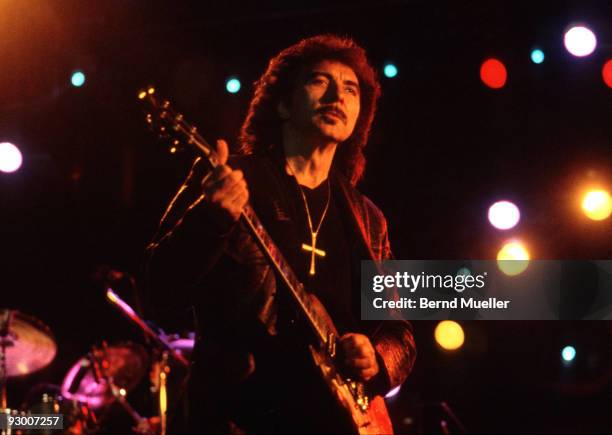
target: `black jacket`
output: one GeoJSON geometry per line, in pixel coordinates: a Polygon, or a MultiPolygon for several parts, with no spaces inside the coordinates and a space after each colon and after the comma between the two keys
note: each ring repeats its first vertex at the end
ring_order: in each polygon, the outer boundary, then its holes
{"type": "MultiPolygon", "coordinates": [[[[192,384],[196,395],[200,391],[218,398],[205,412],[220,415],[226,412],[223,407],[236,407],[231,396],[256,375],[259,367],[272,366],[270,375],[281,366],[266,361],[273,352],[269,344],[285,328],[278,318],[284,289],[278,288],[274,271],[240,222],[226,227],[218,224],[201,196],[202,162],[197,159],[188,176],[165,213],[158,234],[147,249],[148,267],[148,290],[159,316],[165,311],[190,305],[195,307],[201,332],[192,384]]],[[[357,264],[359,259],[383,260],[392,258],[385,217],[372,202],[359,192],[336,170],[330,173],[334,188],[333,195],[339,197],[352,239],[352,251],[357,264]]],[[[273,239],[281,236],[285,217],[282,183],[282,164],[273,156],[239,156],[230,158],[230,165],[243,171],[249,188],[251,204],[273,239]]],[[[410,323],[403,321],[370,322],[363,322],[362,332],[369,336],[377,352],[381,371],[372,387],[382,394],[403,382],[411,370],[416,354],[410,323]]],[[[263,384],[255,382],[259,389],[263,384]]]]}

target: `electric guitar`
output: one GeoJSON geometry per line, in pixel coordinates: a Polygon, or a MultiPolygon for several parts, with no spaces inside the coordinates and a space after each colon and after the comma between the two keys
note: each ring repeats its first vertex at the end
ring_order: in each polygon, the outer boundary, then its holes
{"type": "MultiPolygon", "coordinates": [[[[316,337],[316,345],[308,345],[313,361],[333,396],[352,422],[356,433],[361,434],[392,434],[393,430],[384,400],[381,396],[368,397],[362,382],[346,378],[338,371],[335,359],[338,333],[331,318],[319,300],[313,295],[307,292],[267,232],[251,206],[246,204],[240,218],[251,234],[275,271],[285,285],[296,305],[316,337]]],[[[169,102],[158,97],[153,86],[139,92],[138,98],[146,104],[147,113],[146,118],[148,124],[164,139],[170,141],[171,152],[175,152],[180,148],[192,148],[199,153],[210,171],[220,164],[215,151],[202,137],[194,126],[185,121],[183,115],[173,110],[169,102]]]]}

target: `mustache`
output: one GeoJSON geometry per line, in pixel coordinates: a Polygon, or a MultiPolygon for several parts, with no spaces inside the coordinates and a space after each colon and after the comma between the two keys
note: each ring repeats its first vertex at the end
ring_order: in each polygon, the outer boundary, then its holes
{"type": "Polygon", "coordinates": [[[325,106],[318,109],[317,112],[318,113],[323,115],[328,114],[332,114],[338,117],[344,122],[346,123],[347,119],[347,117],[343,110],[335,106],[325,106]]]}

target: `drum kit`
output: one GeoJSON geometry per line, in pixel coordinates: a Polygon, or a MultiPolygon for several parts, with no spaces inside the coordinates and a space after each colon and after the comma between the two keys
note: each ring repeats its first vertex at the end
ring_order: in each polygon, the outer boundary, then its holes
{"type": "MultiPolygon", "coordinates": [[[[191,333],[186,337],[166,334],[162,331],[156,331],[109,287],[106,291],[107,300],[144,333],[146,346],[132,342],[104,343],[94,347],[71,366],[60,385],[40,384],[30,389],[21,407],[16,409],[8,407],[7,384],[12,379],[29,375],[48,366],[54,359],[57,353],[57,346],[50,328],[38,319],[15,310],[0,309],[0,414],[16,417],[25,417],[43,414],[52,415],[63,415],[63,428],[61,433],[75,434],[108,433],[109,415],[118,409],[131,420],[133,433],[166,435],[168,424],[168,416],[173,408],[170,403],[178,403],[185,389],[190,365],[189,359],[193,350],[195,334],[191,333]],[[147,393],[153,396],[155,415],[142,417],[130,403],[127,395],[144,382],[145,378],[149,384],[147,393]]],[[[10,435],[24,432],[1,428],[0,435],[10,435]]],[[[33,433],[58,433],[57,429],[46,431],[37,430],[33,433]]]]}

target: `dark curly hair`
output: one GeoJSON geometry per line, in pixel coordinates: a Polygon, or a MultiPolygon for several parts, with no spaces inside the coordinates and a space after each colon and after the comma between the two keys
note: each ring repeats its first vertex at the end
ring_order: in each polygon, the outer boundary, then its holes
{"type": "Polygon", "coordinates": [[[352,68],[358,78],[360,87],[360,112],[352,135],[337,148],[333,165],[349,179],[352,185],[356,184],[362,176],[366,161],[363,151],[367,141],[376,109],[377,100],[380,94],[380,86],[375,71],[368,62],[365,50],[350,38],[326,34],[305,39],[285,49],[270,61],[266,71],[255,84],[254,95],[240,133],[240,154],[264,153],[281,144],[281,120],[277,112],[278,103],[287,100],[295,87],[298,75],[302,69],[322,60],[333,60],[341,62],[352,68]]]}

